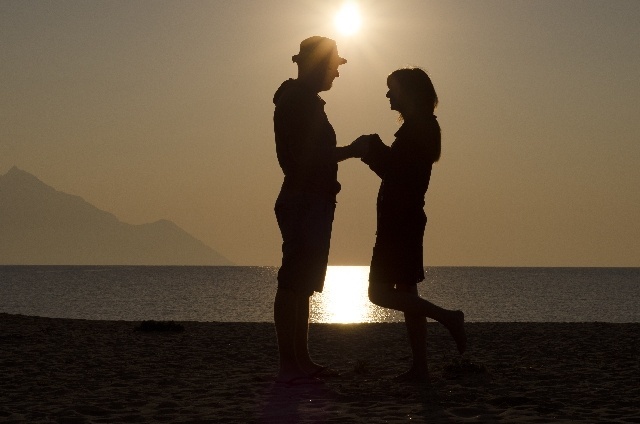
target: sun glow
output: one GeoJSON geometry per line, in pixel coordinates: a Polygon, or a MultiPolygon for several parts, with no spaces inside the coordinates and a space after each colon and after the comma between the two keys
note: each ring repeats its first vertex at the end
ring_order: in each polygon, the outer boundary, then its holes
{"type": "Polygon", "coordinates": [[[345,2],[336,15],[334,21],[335,25],[339,32],[345,35],[352,35],[358,32],[362,23],[360,12],[357,4],[353,2],[345,2]]]}
{"type": "Polygon", "coordinates": [[[379,307],[370,302],[367,295],[369,266],[329,266],[327,270],[324,289],[322,293],[316,293],[311,299],[311,322],[335,323],[385,322],[389,317],[394,317],[397,312],[379,307]]]}

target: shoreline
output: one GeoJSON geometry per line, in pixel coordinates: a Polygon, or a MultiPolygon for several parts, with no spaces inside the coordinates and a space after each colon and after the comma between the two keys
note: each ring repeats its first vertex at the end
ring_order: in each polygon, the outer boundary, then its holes
{"type": "Polygon", "coordinates": [[[150,332],[134,331],[140,321],[99,321],[35,317],[0,313],[0,422],[55,422],[78,423],[143,422],[314,423],[428,422],[432,423],[483,422],[541,423],[546,422],[640,422],[640,411],[636,403],[640,395],[640,323],[467,323],[468,351],[463,358],[473,368],[461,366],[454,344],[445,329],[437,323],[428,323],[428,348],[432,385],[421,386],[395,382],[391,378],[409,367],[410,355],[403,323],[310,324],[309,347],[314,360],[340,371],[341,376],[327,379],[325,385],[289,387],[272,383],[277,367],[277,347],[272,323],[179,322],[184,332],[150,332]]]}

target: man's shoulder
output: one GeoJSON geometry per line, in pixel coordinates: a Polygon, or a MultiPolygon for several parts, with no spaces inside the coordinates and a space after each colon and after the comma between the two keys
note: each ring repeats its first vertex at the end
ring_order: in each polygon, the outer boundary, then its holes
{"type": "Polygon", "coordinates": [[[303,109],[317,106],[320,100],[316,93],[314,93],[296,80],[291,79],[284,82],[280,87],[274,98],[274,102],[277,108],[284,108],[303,109]]]}

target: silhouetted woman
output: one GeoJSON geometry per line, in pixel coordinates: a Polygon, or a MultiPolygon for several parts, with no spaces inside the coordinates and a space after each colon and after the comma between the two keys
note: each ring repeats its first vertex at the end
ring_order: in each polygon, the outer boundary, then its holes
{"type": "Polygon", "coordinates": [[[438,99],[430,77],[420,68],[408,68],[394,71],[387,78],[388,91],[386,95],[390,102],[391,109],[399,112],[402,125],[395,135],[395,141],[388,147],[377,137],[371,137],[367,154],[361,159],[382,179],[377,200],[377,234],[371,262],[369,281],[369,298],[374,304],[404,312],[413,359],[412,368],[396,378],[403,380],[424,381],[429,379],[426,354],[426,316],[443,324],[450,332],[456,342],[459,352],[463,353],[466,346],[463,312],[444,309],[418,296],[417,283],[424,280],[423,253],[423,237],[427,219],[424,211],[425,195],[429,184],[432,166],[441,156],[441,132],[434,112],[438,99]]]}

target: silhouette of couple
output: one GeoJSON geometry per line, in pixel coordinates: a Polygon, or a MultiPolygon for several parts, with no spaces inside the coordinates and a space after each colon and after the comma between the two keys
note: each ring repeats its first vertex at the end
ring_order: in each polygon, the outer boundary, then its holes
{"type": "Polygon", "coordinates": [[[369,298],[374,304],[403,312],[413,359],[410,369],[396,378],[400,380],[424,382],[429,380],[426,347],[426,317],[436,320],[449,330],[461,354],[465,351],[464,312],[444,309],[418,296],[417,283],[424,280],[422,240],[427,219],[424,210],[424,201],[430,178],[432,166],[440,157],[441,145],[440,127],[433,113],[439,99],[428,75],[419,68],[398,69],[387,77],[389,107],[399,113],[402,124],[390,146],[385,145],[377,134],[360,136],[348,146],[338,147],[334,130],[324,111],[324,102],[317,94],[331,89],[334,79],[339,76],[338,67],[348,62],[338,55],[336,41],[323,37],[315,36],[301,41],[299,53],[291,58],[298,65],[298,77],[284,81],[275,94],[274,130],[278,160],[284,174],[284,180],[275,205],[276,218],[282,235],[282,263],[278,275],[278,287],[274,304],[274,316],[279,352],[279,371],[275,382],[293,385],[322,383],[321,377],[334,371],[313,361],[307,349],[310,297],[313,293],[322,291],[327,267],[333,218],[340,185],[337,179],[338,162],[350,158],[359,158],[382,179],[377,200],[377,229],[369,276],[369,298]]]}

